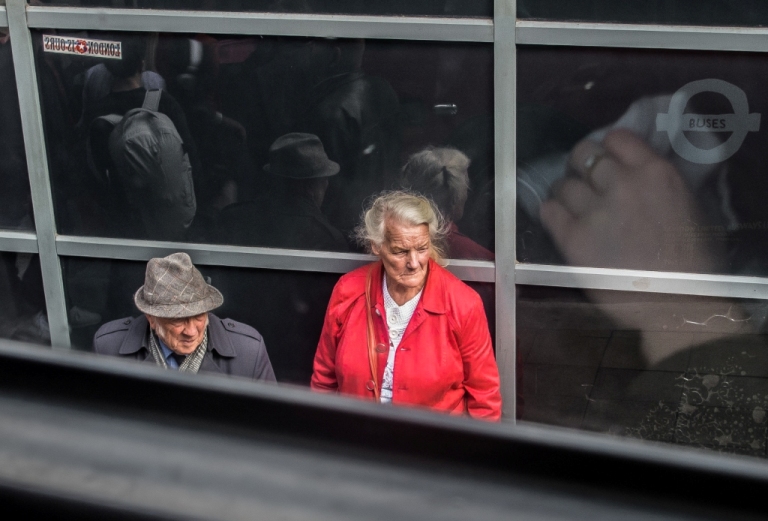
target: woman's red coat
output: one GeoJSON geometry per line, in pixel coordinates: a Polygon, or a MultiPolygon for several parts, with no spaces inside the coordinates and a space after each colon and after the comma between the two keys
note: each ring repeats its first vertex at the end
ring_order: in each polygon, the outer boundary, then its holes
{"type": "MultiPolygon", "coordinates": [[[[419,406],[455,414],[467,413],[472,417],[499,420],[501,416],[501,400],[499,376],[482,302],[477,293],[435,262],[430,259],[427,279],[422,295],[399,345],[394,367],[392,404],[419,406]]],[[[318,391],[333,391],[374,400],[367,345],[365,286],[368,272],[372,268],[371,300],[377,342],[378,374],[377,382],[381,383],[388,356],[389,345],[382,291],[382,263],[377,262],[344,275],[335,286],[329,303],[321,336],[315,356],[311,388],[318,391]]]]}

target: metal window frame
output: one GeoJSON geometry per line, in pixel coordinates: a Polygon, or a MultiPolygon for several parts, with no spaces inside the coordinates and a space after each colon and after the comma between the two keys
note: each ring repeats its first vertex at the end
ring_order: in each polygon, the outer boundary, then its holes
{"type": "Polygon", "coordinates": [[[496,304],[496,353],[502,388],[504,415],[513,421],[516,416],[516,315],[515,283],[514,279],[516,260],[516,66],[517,53],[515,43],[516,2],[512,0],[494,0],[494,94],[495,186],[496,304]]]}
{"type": "Polygon", "coordinates": [[[23,253],[38,253],[38,244],[37,237],[34,231],[29,232],[25,231],[18,231],[0,230],[0,251],[23,253]]]}
{"type": "Polygon", "coordinates": [[[575,46],[632,48],[680,50],[766,52],[768,48],[768,28],[718,27],[600,23],[585,23],[523,20],[516,23],[516,44],[521,45],[575,46]]]}
{"type": "Polygon", "coordinates": [[[56,229],[30,29],[95,30],[117,30],[296,36],[301,37],[340,37],[494,43],[495,189],[496,262],[452,260],[449,268],[463,280],[496,283],[497,352],[508,418],[514,418],[515,386],[516,284],[759,299],[768,298],[768,278],[517,264],[515,255],[516,75],[516,45],[547,45],[696,50],[768,52],[768,29],[537,21],[516,20],[516,0],[494,0],[494,20],[478,18],[416,17],[249,13],[28,6],[24,0],[7,0],[8,7],[0,7],[0,27],[10,26],[32,194],[37,232],[0,231],[0,250],[40,254],[53,347],[69,348],[69,338],[60,257],[78,257],[142,261],[173,251],[189,251],[196,263],[235,267],[343,273],[371,260],[366,255],[199,244],[120,240],[105,238],[57,236],[56,229]]]}
{"type": "Polygon", "coordinates": [[[515,284],[528,285],[649,293],[688,295],[744,299],[768,299],[768,279],[756,277],[668,272],[658,272],[634,270],[524,264],[519,264],[515,272],[515,284]]]}
{"type": "MultiPolygon", "coordinates": [[[[195,264],[233,267],[335,273],[343,274],[373,261],[375,257],[363,254],[236,246],[213,244],[184,243],[68,236],[58,236],[57,241],[57,251],[60,256],[69,256],[137,261],[146,261],[154,257],[160,257],[181,251],[188,253],[195,264]]],[[[492,283],[495,279],[495,270],[493,261],[450,260],[447,268],[458,277],[469,282],[481,282],[492,283]]]]}
{"type": "Polygon", "coordinates": [[[38,248],[51,342],[53,348],[70,349],[69,329],[62,273],[55,246],[56,227],[40,101],[31,34],[26,25],[26,10],[27,5],[25,0],[7,0],[6,6],[20,110],[38,248]]]}
{"type": "Polygon", "coordinates": [[[196,11],[95,8],[39,7],[30,6],[28,10],[28,25],[32,28],[52,29],[107,30],[174,32],[225,34],[393,39],[474,42],[493,42],[494,32],[492,19],[477,18],[323,15],[241,12],[237,13],[196,11]]]}

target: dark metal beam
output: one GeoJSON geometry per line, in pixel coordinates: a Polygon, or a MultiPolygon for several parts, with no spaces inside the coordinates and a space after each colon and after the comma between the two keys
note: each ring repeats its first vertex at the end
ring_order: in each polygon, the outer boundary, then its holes
{"type": "Polygon", "coordinates": [[[47,504],[88,512],[115,511],[130,519],[170,518],[261,519],[457,519],[742,519],[764,515],[762,497],[768,483],[768,468],[760,462],[546,428],[492,424],[311,393],[306,390],[203,375],[191,376],[83,354],[56,352],[0,341],[0,497],[15,498],[31,510],[47,504]]]}

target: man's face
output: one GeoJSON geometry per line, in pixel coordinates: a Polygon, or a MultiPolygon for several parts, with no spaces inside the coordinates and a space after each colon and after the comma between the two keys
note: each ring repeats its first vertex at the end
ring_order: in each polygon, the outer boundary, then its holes
{"type": "Polygon", "coordinates": [[[146,315],[151,328],[165,344],[169,348],[175,353],[186,356],[194,352],[203,339],[208,322],[208,313],[203,313],[192,317],[170,319],[157,317],[146,315]]]}
{"type": "Polygon", "coordinates": [[[385,240],[381,247],[372,246],[373,253],[381,259],[385,268],[389,287],[395,290],[409,294],[418,292],[423,286],[426,279],[431,249],[431,244],[428,226],[424,224],[413,226],[388,219],[386,226],[385,240]]]}

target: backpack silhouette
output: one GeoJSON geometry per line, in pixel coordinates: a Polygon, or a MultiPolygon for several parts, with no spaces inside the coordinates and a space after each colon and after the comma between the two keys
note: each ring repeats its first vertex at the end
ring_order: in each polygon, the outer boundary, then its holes
{"type": "Polygon", "coordinates": [[[111,114],[97,118],[90,124],[88,146],[89,163],[99,176],[103,176],[114,204],[109,205],[115,220],[115,229],[119,235],[154,240],[183,241],[197,210],[191,164],[182,139],[170,117],[158,111],[162,90],[151,90],[146,92],[142,107],[130,110],[123,115],[111,114]],[[107,161],[94,151],[94,143],[103,143],[107,133],[109,157],[107,161]]]}

